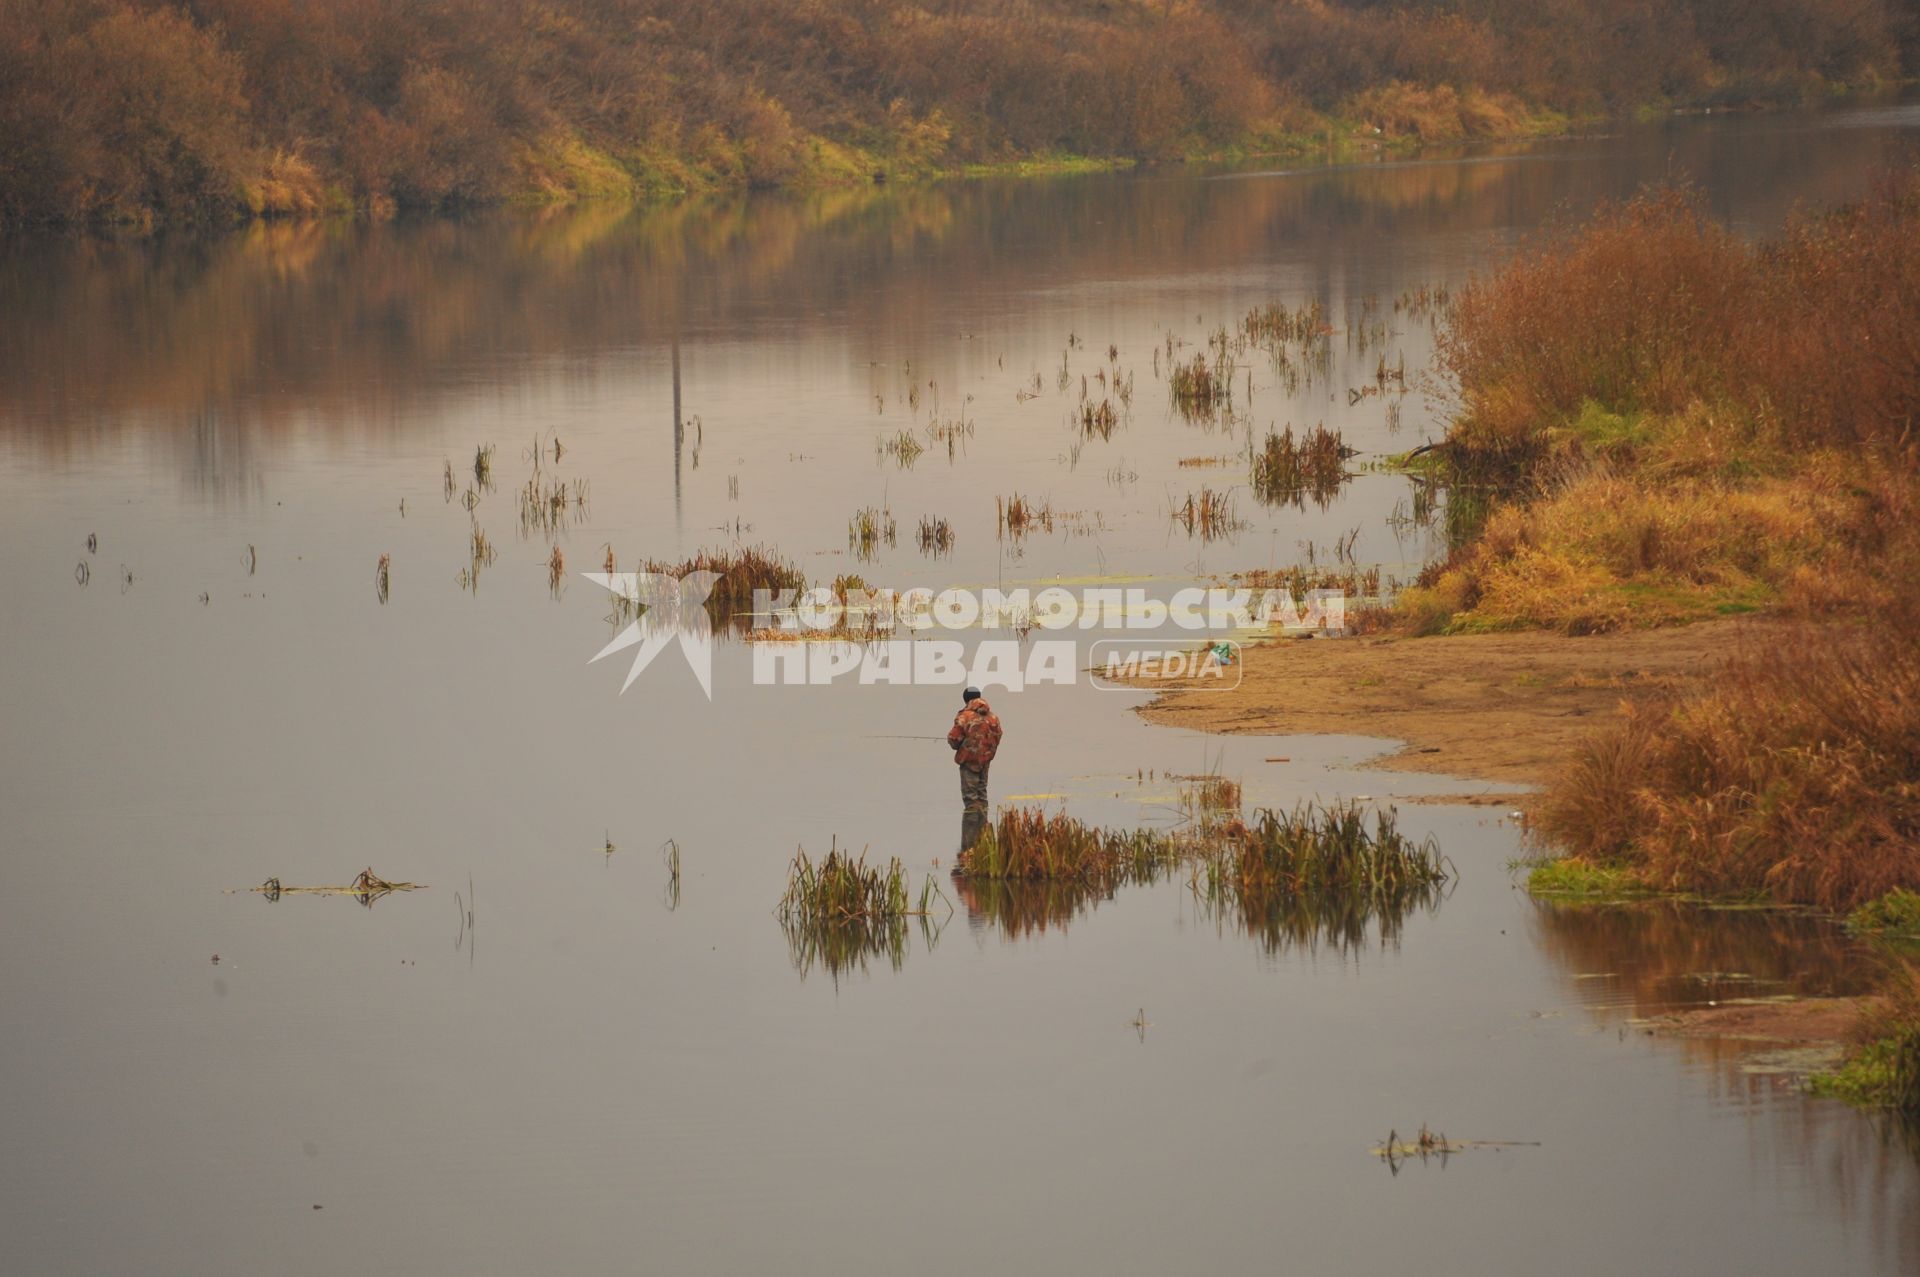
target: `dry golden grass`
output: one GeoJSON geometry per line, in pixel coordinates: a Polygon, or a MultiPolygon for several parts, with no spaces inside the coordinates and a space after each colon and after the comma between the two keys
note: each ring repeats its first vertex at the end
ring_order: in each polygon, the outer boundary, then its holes
{"type": "Polygon", "coordinates": [[[1384,136],[1416,138],[1424,142],[1456,141],[1475,137],[1508,136],[1526,132],[1538,124],[1538,116],[1511,94],[1493,94],[1477,88],[1459,90],[1450,85],[1426,86],[1398,81],[1364,90],[1350,99],[1343,113],[1379,129],[1384,136]]]}
{"type": "Polygon", "coordinates": [[[1596,862],[1626,864],[1655,886],[1716,894],[1747,894],[1844,910],[1896,888],[1920,883],[1920,607],[1905,602],[1865,620],[1798,626],[1729,662],[1704,690],[1635,707],[1578,749],[1549,787],[1534,827],[1551,844],[1596,862]]]}
{"type": "Polygon", "coordinates": [[[1884,595],[1884,577],[1866,552],[1891,526],[1885,512],[1914,505],[1917,465],[1907,429],[1920,404],[1920,173],[1887,178],[1860,206],[1797,221],[1775,242],[1754,247],[1703,217],[1685,193],[1657,194],[1605,213],[1577,235],[1533,248],[1459,296],[1441,339],[1441,365],[1459,388],[1463,409],[1437,453],[1456,549],[1400,600],[1400,626],[1415,633],[1538,626],[1576,633],[1665,624],[1784,603],[1807,610],[1884,595]]]}
{"type": "Polygon", "coordinates": [[[1755,610],[1791,596],[1802,579],[1817,582],[1844,568],[1847,547],[1872,516],[1871,504],[1856,485],[1831,468],[1811,465],[1799,476],[1734,482],[1688,478],[1658,484],[1599,464],[1531,504],[1499,506],[1488,516],[1479,537],[1421,585],[1404,592],[1399,602],[1403,625],[1414,631],[1544,628],[1579,634],[1648,627],[1755,610]]]}

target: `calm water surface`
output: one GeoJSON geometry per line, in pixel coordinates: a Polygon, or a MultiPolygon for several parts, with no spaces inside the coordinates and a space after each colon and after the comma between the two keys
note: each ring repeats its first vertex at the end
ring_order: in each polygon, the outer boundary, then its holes
{"type": "Polygon", "coordinates": [[[1264,507],[1247,489],[1242,456],[1250,432],[1325,422],[1368,457],[1435,438],[1447,409],[1426,320],[1392,310],[1408,289],[1463,282],[1525,235],[1666,176],[1693,180],[1711,209],[1754,233],[1857,193],[1914,138],[1920,112],[1882,108],[1813,118],[1709,121],[1519,150],[1337,169],[966,184],[634,212],[613,207],[376,226],[265,226],[219,240],[28,240],[0,247],[0,1081],[0,1267],[23,1272],[911,1271],[1912,1271],[1920,1261],[1920,1171],[1871,1120],[1800,1094],[1725,1046],[1647,1037],[1635,1018],[1712,998],[1860,988],[1860,957],[1824,923],[1759,915],[1567,910],[1532,903],[1509,879],[1520,841],[1502,809],[1405,802],[1486,787],[1363,767],[1388,744],[1345,735],[1336,704],[1320,737],[1207,739],[1141,724],[1135,695],[1057,686],[994,697],[1008,729],[995,795],[1040,795],[1096,822],[1171,823],[1175,774],[1222,768],[1260,805],[1364,795],[1440,841],[1459,870],[1451,895],[1361,938],[1213,916],[1177,881],[1094,900],[957,897],[954,917],[860,963],[794,946],[771,914],[795,847],[866,846],[932,873],[957,832],[953,769],[937,735],[953,709],[952,688],[753,688],[742,645],[721,648],[711,704],[678,663],[660,664],[619,697],[623,662],[586,663],[609,635],[602,592],[576,575],[550,598],[546,562],[557,543],[572,571],[741,543],[774,545],[816,576],[942,586],[1138,578],[1156,587],[1302,559],[1357,531],[1356,556],[1404,579],[1436,548],[1400,477],[1363,474],[1327,505],[1264,507]],[[1339,328],[1324,375],[1290,388],[1261,355],[1243,360],[1232,426],[1182,422],[1156,372],[1256,305],[1315,299],[1339,328]],[[554,434],[588,501],[557,535],[522,535],[513,493],[554,434]],[[1426,1122],[1456,1138],[1538,1142],[1389,1171],[1368,1148],[1426,1122]],[[1134,402],[1111,439],[1083,440],[1068,416],[1098,372],[1134,376],[1134,402]],[[344,883],[365,866],[431,887],[377,901],[245,894],[257,882],[344,883]],[[1227,541],[1194,540],[1167,513],[1201,485],[1232,486],[1244,529],[1227,541]],[[1076,517],[1015,544],[996,538],[994,500],[1019,491],[1076,517]],[[848,558],[846,522],[867,505],[892,511],[901,537],[869,564],[848,558]],[[879,441],[957,419],[973,432],[902,467],[879,441]],[[442,488],[492,442],[496,485],[470,514],[442,488]],[[1417,389],[1349,402],[1385,356],[1417,389]],[[952,522],[952,557],[930,560],[913,543],[922,516],[952,522]],[[500,555],[463,583],[473,523],[500,555]],[[677,897],[656,849],[671,837],[683,851],[677,897]],[[372,585],[380,555],[392,555],[390,603],[372,585]]]}

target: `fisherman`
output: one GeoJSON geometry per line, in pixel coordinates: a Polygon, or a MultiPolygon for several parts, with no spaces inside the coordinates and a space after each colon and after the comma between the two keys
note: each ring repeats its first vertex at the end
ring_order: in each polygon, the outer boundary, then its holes
{"type": "Polygon", "coordinates": [[[1002,726],[977,687],[968,686],[963,693],[963,708],[957,713],[947,738],[959,769],[963,808],[961,852],[970,851],[986,827],[988,814],[988,771],[1002,739],[1002,726]]]}

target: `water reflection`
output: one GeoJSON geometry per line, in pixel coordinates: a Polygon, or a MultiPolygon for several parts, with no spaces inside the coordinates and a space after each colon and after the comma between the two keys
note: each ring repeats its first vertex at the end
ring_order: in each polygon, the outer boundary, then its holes
{"type": "Polygon", "coordinates": [[[1370,950],[1381,951],[1397,948],[1405,922],[1415,914],[1432,915],[1451,891],[1451,885],[1410,884],[1395,890],[1340,893],[1237,893],[1213,901],[1201,896],[1203,913],[1222,934],[1235,929],[1253,939],[1264,956],[1274,958],[1296,949],[1314,953],[1326,948],[1345,958],[1356,958],[1370,950]]]}
{"type": "Polygon", "coordinates": [[[1064,932],[1069,923],[1084,913],[1089,913],[1114,897],[1116,887],[1112,883],[1098,884],[1074,881],[1052,880],[1030,882],[968,877],[953,880],[969,929],[976,933],[997,933],[1006,940],[1022,940],[1037,937],[1052,931],[1064,932]]]}
{"type": "Polygon", "coordinates": [[[1862,947],[1830,920],[1799,912],[1757,909],[1713,909],[1667,900],[1612,906],[1577,905],[1535,899],[1529,916],[1543,951],[1571,978],[1576,995],[1593,1009],[1644,1018],[1674,1009],[1760,996],[1852,996],[1872,989],[1872,965],[1862,947]]]}
{"type": "Polygon", "coordinates": [[[1755,226],[1779,221],[1794,199],[1814,206],[1846,198],[1896,145],[1897,130],[1838,129],[1818,148],[1777,129],[1747,132],[1684,126],[1452,161],[1402,162],[1287,174],[1248,173],[1212,181],[1105,178],[850,189],[797,198],[753,198],[638,209],[615,204],[366,225],[348,222],[266,223],[223,237],[134,240],[16,237],[0,248],[0,386],[0,421],[45,456],[87,452],[126,432],[161,425],[195,486],[246,489],[260,449],[297,427],[368,440],[410,427],[419,410],[472,392],[475,366],[496,382],[556,378],[590,386],[606,369],[600,358],[657,349],[674,373],[659,408],[683,441],[679,370],[681,340],[785,338],[832,315],[847,323],[858,345],[840,359],[871,359],[933,323],[965,332],[1015,294],[1094,279],[1112,297],[1218,271],[1277,270],[1271,281],[1331,298],[1350,291],[1349,273],[1423,243],[1432,251],[1553,220],[1664,177],[1699,177],[1722,209],[1755,226]],[[1769,174],[1790,151],[1794,183],[1770,183],[1769,174]]]}
{"type": "Polygon", "coordinates": [[[1018,941],[1066,930],[1073,921],[1115,898],[1117,891],[1176,880],[1190,893],[1200,915],[1223,938],[1240,934],[1252,939],[1262,954],[1272,958],[1297,949],[1312,953],[1328,948],[1345,958],[1397,946],[1405,923],[1415,913],[1432,914],[1445,899],[1446,889],[1423,886],[1394,891],[1339,893],[1227,893],[1211,898],[1185,870],[1158,867],[1130,874],[1126,879],[1017,881],[979,878],[956,879],[954,884],[971,931],[997,933],[1004,939],[1018,941]]]}
{"type": "MultiPolygon", "coordinates": [[[[1855,996],[1873,991],[1877,964],[1869,947],[1850,939],[1834,920],[1792,911],[1710,908],[1670,901],[1598,906],[1534,900],[1529,915],[1535,938],[1591,1013],[1610,1023],[1743,999],[1855,996]]],[[[1770,1049],[1775,1043],[1676,1033],[1657,1039],[1699,1067],[1717,1102],[1752,1116],[1756,1124],[1751,1160],[1756,1172],[1783,1164],[1805,1166],[1814,1192],[1861,1229],[1887,1266],[1910,1272],[1920,1261],[1920,1185],[1913,1168],[1920,1155],[1920,1127],[1887,1116],[1862,1117],[1836,1102],[1802,1103],[1797,1074],[1813,1057],[1770,1049]]]]}
{"type": "Polygon", "coordinates": [[[939,918],[892,916],[874,919],[854,919],[826,923],[797,918],[782,921],[791,962],[803,981],[818,966],[837,985],[844,975],[869,973],[874,962],[882,962],[895,973],[903,968],[915,935],[929,954],[937,947],[943,923],[939,918]]]}

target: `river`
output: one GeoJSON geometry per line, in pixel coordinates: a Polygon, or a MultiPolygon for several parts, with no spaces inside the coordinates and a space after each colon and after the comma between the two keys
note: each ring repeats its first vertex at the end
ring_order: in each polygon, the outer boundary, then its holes
{"type": "Polygon", "coordinates": [[[1008,909],[945,884],[959,811],[946,731],[953,686],[755,686],[748,644],[717,647],[711,699],[672,651],[621,693],[626,660],[588,661],[609,640],[608,596],[581,572],[737,545],[772,546],[822,582],[849,571],[894,586],[1170,585],[1350,551],[1404,581],[1439,548],[1406,477],[1365,471],[1324,501],[1266,504],[1246,488],[1248,433],[1327,424],[1367,461],[1438,437],[1449,407],[1419,289],[1457,288],[1526,238],[1657,180],[1691,181],[1708,210],[1752,234],[1858,194],[1920,135],[1920,108],[1883,106],[1810,115],[1681,120],[1580,139],[1363,163],[968,182],[632,209],[605,205],[368,224],[264,224],[222,236],[16,238],[0,247],[0,1089],[0,1227],[9,1272],[918,1271],[1911,1272],[1920,1261],[1920,1163],[1871,1118],[1805,1095],[1742,1051],[1646,1034],[1637,1018],[1735,995],[1862,989],[1863,956],[1828,923],[1749,912],[1573,909],[1531,901],[1508,868],[1525,849],[1505,808],[1412,801],[1489,787],[1363,766],[1391,743],[1344,734],[1336,703],[1320,736],[1203,738],[1141,723],[1138,694],[1073,684],[990,692],[1007,729],[994,790],[1114,825],[1176,821],[1176,775],[1218,771],[1242,780],[1250,806],[1362,796],[1442,845],[1457,873],[1442,900],[1356,934],[1222,919],[1178,880],[1008,909]],[[831,955],[794,943],[773,915],[793,853],[838,844],[933,875],[954,906],[879,953],[831,955]],[[1298,380],[1243,355],[1231,421],[1189,422],[1171,408],[1164,372],[1257,306],[1317,302],[1335,328],[1322,367],[1298,380]],[[257,883],[343,885],[366,867],[427,888],[374,899],[251,893],[257,883]],[[1422,1125],[1487,1146],[1394,1168],[1369,1150],[1422,1125]],[[1207,540],[1170,516],[1204,486],[1232,489],[1237,528],[1207,540]],[[514,495],[531,477],[571,494],[557,525],[526,526],[514,495]],[[1019,493],[1053,508],[1054,529],[1002,535],[995,500],[1019,493]],[[847,523],[865,507],[897,518],[897,541],[852,555],[847,523]],[[1077,424],[1082,382],[1120,418],[1106,438],[1077,424]],[[884,445],[958,422],[945,443],[908,460],[884,445]],[[948,520],[951,550],[922,553],[920,520],[948,520]],[[474,451],[490,444],[492,490],[473,482],[474,451]],[[476,526],[497,556],[475,567],[476,526]]]}

